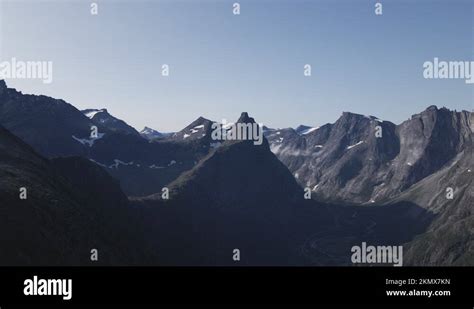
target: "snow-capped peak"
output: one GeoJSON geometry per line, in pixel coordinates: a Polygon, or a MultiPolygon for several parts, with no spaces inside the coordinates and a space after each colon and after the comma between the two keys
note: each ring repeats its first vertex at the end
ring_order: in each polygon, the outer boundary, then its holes
{"type": "Polygon", "coordinates": [[[97,113],[106,112],[107,112],[107,109],[103,108],[104,109],[89,109],[82,111],[84,115],[90,119],[92,119],[97,113]]]}
{"type": "Polygon", "coordinates": [[[163,133],[146,126],[145,125],[144,129],[139,132],[141,136],[149,140],[157,138],[163,138],[172,134],[173,133],[163,133]]]}
{"type": "Polygon", "coordinates": [[[140,134],[154,134],[159,133],[157,134],[161,133],[153,129],[146,126],[145,125],[144,130],[143,128],[140,132],[140,134]]]}

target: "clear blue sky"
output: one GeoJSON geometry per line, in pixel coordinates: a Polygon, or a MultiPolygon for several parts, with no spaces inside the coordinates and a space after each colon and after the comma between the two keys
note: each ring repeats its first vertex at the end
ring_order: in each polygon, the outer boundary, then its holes
{"type": "Polygon", "coordinates": [[[424,80],[422,64],[436,57],[448,60],[474,60],[474,0],[382,0],[383,16],[374,15],[374,1],[343,0],[319,1],[277,0],[269,1],[259,0],[113,1],[99,0],[99,16],[90,16],[90,1],[66,1],[0,0],[0,55],[4,61],[15,57],[20,60],[48,60],[54,62],[53,83],[45,85],[36,80],[9,80],[8,84],[26,93],[43,94],[63,99],[81,109],[106,107],[113,114],[139,129],[146,125],[164,131],[179,130],[199,116],[217,120],[235,121],[242,111],[247,111],[259,122],[272,127],[286,127],[300,124],[319,125],[336,120],[343,111],[374,115],[397,123],[433,104],[454,109],[472,109],[474,105],[474,85],[467,85],[461,80],[424,80]],[[232,15],[232,4],[237,1],[241,4],[241,16],[232,15]],[[170,64],[170,76],[165,78],[160,75],[162,64],[170,64]],[[312,77],[303,77],[304,64],[312,64],[312,77]]]}

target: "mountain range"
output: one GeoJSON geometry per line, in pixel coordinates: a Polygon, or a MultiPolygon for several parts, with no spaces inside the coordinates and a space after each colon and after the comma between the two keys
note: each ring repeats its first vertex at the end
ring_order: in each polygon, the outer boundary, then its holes
{"type": "Polygon", "coordinates": [[[345,112],[334,124],[327,124],[301,134],[291,128],[267,131],[266,136],[270,143],[272,150],[294,175],[302,186],[311,188],[320,198],[337,202],[362,203],[382,202],[394,197],[422,179],[437,171],[452,160],[472,143],[474,124],[473,113],[466,111],[457,112],[431,106],[424,111],[414,115],[408,120],[398,125],[372,117],[345,112]]]}
{"type": "MultiPolygon", "coordinates": [[[[346,112],[334,123],[318,127],[304,126],[283,129],[261,128],[265,138],[261,146],[245,140],[216,142],[211,136],[213,121],[200,117],[178,132],[164,134],[148,128],[139,132],[104,109],[79,110],[64,101],[43,96],[25,95],[0,81],[0,144],[2,148],[0,193],[4,213],[0,241],[11,250],[0,255],[0,264],[55,265],[87,265],[91,247],[104,248],[103,264],[206,265],[350,265],[350,247],[363,241],[384,245],[404,244],[406,265],[474,265],[473,185],[472,181],[474,116],[470,111],[455,111],[431,106],[398,125],[373,117],[346,112]],[[28,200],[18,200],[20,187],[28,188],[28,200]],[[232,259],[234,249],[239,249],[242,257],[239,262],[232,259]],[[170,191],[169,199],[163,198],[163,187],[170,191]],[[452,188],[452,198],[446,197],[452,188]]],[[[251,124],[256,122],[246,112],[235,123],[251,124]]]]}

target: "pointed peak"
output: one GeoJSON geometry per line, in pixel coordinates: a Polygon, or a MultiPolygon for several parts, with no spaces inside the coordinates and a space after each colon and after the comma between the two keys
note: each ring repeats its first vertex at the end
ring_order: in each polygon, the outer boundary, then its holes
{"type": "Polygon", "coordinates": [[[203,125],[206,126],[211,124],[212,123],[209,119],[203,118],[205,117],[200,116],[183,129],[182,128],[181,132],[190,130],[191,129],[197,127],[195,126],[199,126],[203,125]]]}
{"type": "Polygon", "coordinates": [[[242,112],[241,115],[238,120],[237,123],[255,123],[255,122],[254,118],[250,117],[249,116],[247,112],[242,112]]]}
{"type": "Polygon", "coordinates": [[[201,116],[199,116],[196,120],[191,123],[201,123],[210,122],[210,120],[201,116]]]}
{"type": "Polygon", "coordinates": [[[146,126],[139,132],[142,133],[161,133],[156,130],[152,128],[146,126]]]}

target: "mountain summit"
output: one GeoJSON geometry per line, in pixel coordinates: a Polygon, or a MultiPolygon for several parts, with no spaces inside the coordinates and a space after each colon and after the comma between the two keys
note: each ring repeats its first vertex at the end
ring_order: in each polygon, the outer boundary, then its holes
{"type": "MultiPolygon", "coordinates": [[[[198,265],[210,263],[209,258],[221,265],[227,265],[233,262],[227,258],[234,245],[247,254],[245,264],[256,265],[261,264],[274,265],[289,265],[297,250],[297,244],[288,240],[289,235],[283,232],[298,219],[298,212],[304,213],[305,203],[303,192],[291,174],[270,150],[267,141],[260,146],[248,141],[234,141],[224,143],[202,160],[191,170],[182,174],[178,179],[169,184],[170,201],[162,200],[160,193],[142,199],[141,202],[152,205],[155,203],[162,204],[169,212],[186,213],[181,219],[183,228],[194,244],[199,243],[199,254],[195,261],[198,265]],[[279,250],[268,250],[272,247],[279,250]],[[189,229],[196,226],[195,230],[189,229]]],[[[239,121],[255,121],[245,113],[240,116],[239,121]]],[[[298,238],[300,226],[294,230],[291,237],[298,238]]],[[[314,212],[322,211],[316,205],[312,204],[314,212]]],[[[161,206],[153,205],[153,210],[161,206]]],[[[182,229],[180,235],[185,234],[182,229]]]]}
{"type": "Polygon", "coordinates": [[[170,135],[172,133],[162,133],[146,126],[145,125],[144,129],[139,132],[141,136],[149,140],[151,140],[165,137],[170,135]]]}
{"type": "Polygon", "coordinates": [[[472,122],[471,113],[466,111],[458,112],[430,105],[425,111],[414,115],[408,120],[398,125],[369,116],[365,116],[346,112],[333,124],[327,124],[304,135],[299,135],[292,129],[269,131],[266,135],[271,145],[271,149],[290,170],[302,186],[309,187],[322,199],[350,203],[374,203],[395,196],[417,182],[440,169],[464,149],[467,142],[472,139],[472,122]]]}
{"type": "Polygon", "coordinates": [[[104,107],[103,109],[87,109],[82,111],[83,114],[89,118],[93,122],[98,125],[102,126],[113,132],[121,132],[126,134],[130,134],[138,136],[139,134],[134,128],[129,125],[124,121],[113,116],[107,111],[104,107]]]}

